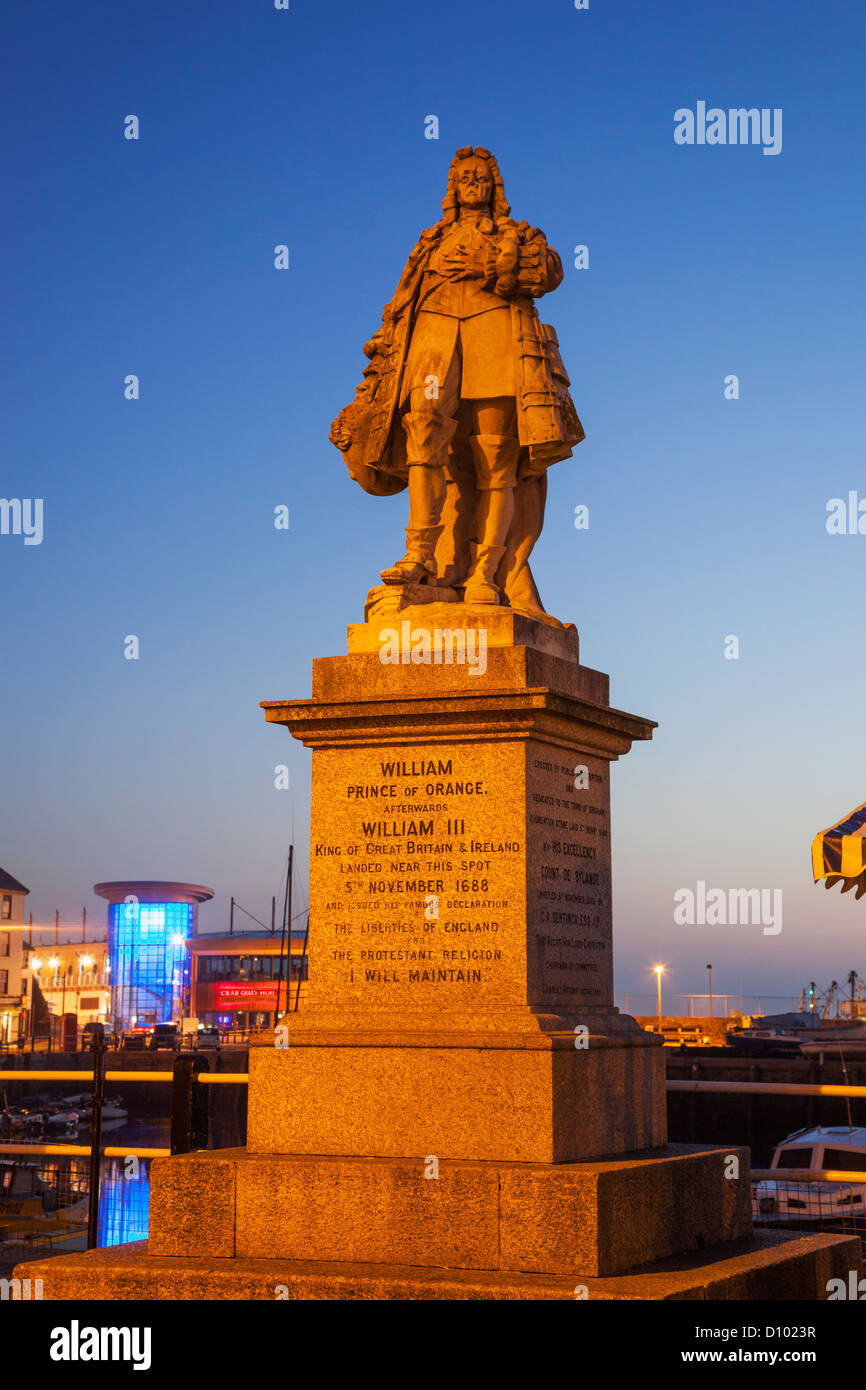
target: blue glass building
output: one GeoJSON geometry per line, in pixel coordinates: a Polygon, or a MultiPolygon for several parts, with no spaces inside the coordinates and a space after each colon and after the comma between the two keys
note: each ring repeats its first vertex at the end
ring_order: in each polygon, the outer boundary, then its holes
{"type": "Polygon", "coordinates": [[[177,1020],[189,1015],[190,993],[190,956],[187,944],[197,933],[197,905],[213,897],[211,888],[176,882],[129,880],[94,885],[94,892],[108,900],[108,944],[112,986],[112,1014],[115,1028],[123,1030],[177,1020]]]}

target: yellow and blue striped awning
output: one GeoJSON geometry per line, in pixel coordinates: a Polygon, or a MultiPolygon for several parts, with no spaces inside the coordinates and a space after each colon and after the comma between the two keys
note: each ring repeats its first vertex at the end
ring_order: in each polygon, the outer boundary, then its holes
{"type": "Polygon", "coordinates": [[[841,878],[848,880],[855,880],[866,871],[866,802],[831,827],[819,833],[812,842],[813,875],[816,882],[822,878],[831,879],[827,886],[841,878]]]}

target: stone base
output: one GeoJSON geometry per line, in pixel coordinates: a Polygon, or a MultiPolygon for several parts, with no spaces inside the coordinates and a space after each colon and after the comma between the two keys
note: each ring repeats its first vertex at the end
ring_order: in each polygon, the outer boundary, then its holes
{"type": "Polygon", "coordinates": [[[459,1033],[429,1034],[384,1046],[372,1035],[346,1033],[300,1035],[285,1048],[251,1047],[247,1146],[250,1154],[334,1155],[418,1158],[424,1155],[481,1161],[559,1163],[660,1147],[666,1143],[665,1060],[657,1039],[643,1032],[590,1036],[586,1050],[576,1048],[574,1035],[531,1035],[508,1040],[488,1037],[484,1045],[461,1045],[459,1033]]]}
{"type": "Polygon", "coordinates": [[[682,1144],[620,1160],[562,1165],[278,1156],[255,1157],[240,1149],[156,1160],[152,1166],[149,1255],[162,1257],[243,1258],[358,1262],[596,1277],[615,1275],[657,1260],[749,1236],[752,1231],[747,1150],[712,1150],[682,1144]],[[739,1178],[726,1179],[732,1156],[737,1158],[739,1178]]]}
{"type": "Polygon", "coordinates": [[[373,586],[368,592],[365,604],[365,619],[370,620],[396,614],[406,609],[433,604],[456,604],[459,600],[458,590],[445,586],[421,583],[403,583],[401,584],[373,586]]]}
{"type": "Polygon", "coordinates": [[[382,631],[393,626],[393,617],[399,611],[401,622],[408,622],[410,631],[420,628],[483,632],[486,646],[492,650],[514,650],[521,647],[543,652],[577,666],[579,662],[579,641],[577,629],[573,624],[563,624],[546,614],[547,621],[540,621],[503,606],[459,603],[457,609],[452,606],[457,597],[456,590],[414,585],[410,586],[383,586],[369,591],[365,608],[366,622],[348,625],[347,632],[349,654],[373,653],[378,657],[382,649],[382,631]]]}
{"type": "Polygon", "coordinates": [[[860,1270],[860,1240],[826,1235],[793,1238],[764,1231],[750,1239],[657,1264],[652,1269],[613,1278],[579,1278],[560,1275],[414,1268],[409,1266],[305,1262],[276,1259],[213,1259],[148,1255],[145,1242],[30,1262],[15,1269],[16,1276],[42,1279],[45,1300],[192,1300],[448,1300],[574,1301],[578,1298],[609,1301],[682,1300],[825,1301],[828,1280],[860,1270]]]}

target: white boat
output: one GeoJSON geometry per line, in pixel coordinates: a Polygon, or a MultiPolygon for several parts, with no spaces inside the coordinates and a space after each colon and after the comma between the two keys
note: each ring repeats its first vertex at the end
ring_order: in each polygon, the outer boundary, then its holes
{"type": "Polygon", "coordinates": [[[818,1058],[822,1063],[825,1056],[851,1058],[866,1057],[866,1020],[826,1027],[807,1041],[801,1041],[800,1050],[803,1055],[810,1058],[818,1058]]]}
{"type": "Polygon", "coordinates": [[[775,1148],[770,1170],[778,1170],[780,1178],[757,1181],[752,1183],[752,1209],[754,1218],[764,1224],[806,1225],[843,1218],[863,1220],[866,1209],[866,1128],[817,1127],[798,1131],[789,1136],[775,1148]],[[863,1182],[838,1181],[824,1178],[808,1180],[808,1174],[834,1172],[863,1172],[863,1182]]]}
{"type": "Polygon", "coordinates": [[[44,1118],[41,1112],[31,1111],[16,1107],[9,1108],[8,1104],[0,1114],[0,1128],[7,1130],[11,1133],[31,1133],[42,1128],[44,1122],[44,1118]]]}
{"type": "Polygon", "coordinates": [[[59,1178],[55,1177],[53,1182],[42,1177],[38,1162],[9,1157],[0,1163],[0,1243],[4,1260],[9,1261],[28,1248],[49,1248],[60,1250],[80,1247],[86,1235],[88,1212],[87,1194],[76,1196],[70,1191],[64,1193],[59,1178]]]}
{"type": "Polygon", "coordinates": [[[805,1041],[817,1035],[821,1028],[821,1019],[817,1013],[806,1011],[752,1017],[742,1026],[729,1028],[726,1037],[727,1045],[738,1052],[757,1056],[782,1055],[796,1056],[805,1041]]]}
{"type": "MultiPolygon", "coordinates": [[[[123,1105],[119,1097],[118,1099],[105,1101],[102,1107],[102,1117],[103,1121],[128,1118],[128,1111],[123,1105]]],[[[92,1124],[92,1103],[88,1102],[79,1112],[79,1124],[86,1126],[92,1124]]]]}
{"type": "Polygon", "coordinates": [[[58,1110],[53,1113],[46,1116],[44,1121],[45,1127],[54,1130],[60,1130],[77,1127],[79,1120],[79,1113],[75,1110],[58,1110]]]}

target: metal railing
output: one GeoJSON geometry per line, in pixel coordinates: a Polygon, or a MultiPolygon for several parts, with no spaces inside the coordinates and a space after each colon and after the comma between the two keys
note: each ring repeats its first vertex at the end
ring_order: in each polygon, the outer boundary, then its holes
{"type": "Polygon", "coordinates": [[[87,1249],[96,1248],[99,1217],[101,1158],[150,1158],[167,1157],[206,1148],[208,1141],[208,1114],[203,1085],[248,1084],[248,1073],[211,1073],[208,1052],[183,1053],[176,1056],[171,1071],[125,1070],[106,1067],[105,1038],[96,1032],[92,1039],[93,1067],[87,1070],[0,1068],[0,1083],[12,1081],[91,1082],[92,1129],[89,1145],[25,1142],[0,1145],[0,1152],[34,1156],[68,1156],[88,1159],[90,1167],[87,1231],[87,1249]],[[138,1148],[102,1144],[102,1111],[105,1101],[105,1082],[170,1084],[171,1091],[170,1148],[138,1148]]]}
{"type": "MultiPolygon", "coordinates": [[[[100,1163],[102,1158],[128,1158],[149,1159],[173,1156],[208,1147],[208,1120],[204,1086],[248,1085],[248,1072],[211,1072],[208,1052],[178,1054],[170,1071],[128,1070],[107,1067],[104,1040],[96,1033],[92,1044],[93,1067],[87,1070],[61,1069],[0,1069],[0,1084],[6,1081],[90,1082],[93,1123],[89,1145],[27,1142],[0,1145],[0,1152],[24,1156],[69,1157],[90,1160],[87,1231],[87,1249],[96,1248],[100,1193],[100,1163]],[[129,1084],[152,1082],[171,1086],[171,1114],[170,1147],[164,1148],[102,1145],[101,1113],[105,1100],[104,1090],[106,1082],[129,1084]]],[[[731,1093],[866,1099],[866,1086],[829,1084],[728,1081],[667,1080],[667,1092],[731,1093]]],[[[792,1189],[818,1183],[851,1184],[866,1194],[866,1171],[830,1170],[769,1169],[751,1169],[754,1208],[756,1184],[768,1182],[792,1189]]],[[[784,1219],[790,1224],[824,1218],[818,1196],[801,1201],[803,1216],[787,1214],[784,1219]]],[[[843,1217],[836,1212],[826,1219],[843,1222],[844,1231],[855,1229],[866,1236],[866,1214],[862,1210],[843,1217]]],[[[778,1224],[783,1218],[777,1212],[755,1211],[755,1220],[778,1224]]]]}
{"type": "Polygon", "coordinates": [[[772,1169],[760,1169],[752,1168],[749,1173],[753,1181],[779,1180],[791,1183],[802,1182],[819,1182],[850,1183],[862,1186],[866,1185],[866,1170],[821,1170],[784,1168],[772,1169]]]}
{"type": "Polygon", "coordinates": [[[773,1231],[802,1232],[844,1235],[857,1238],[866,1247],[866,1214],[863,1207],[866,1194],[866,1172],[849,1172],[834,1170],[769,1169],[751,1171],[751,1207],[753,1224],[773,1231]]]}
{"type": "MultiPolygon", "coordinates": [[[[848,1235],[859,1238],[866,1254],[866,1171],[834,1169],[753,1168],[749,1171],[753,1224],[775,1230],[801,1230],[848,1235]]],[[[666,1080],[667,1093],[737,1094],[746,1097],[757,1095],[775,1096],[841,1098],[849,1101],[866,1098],[866,1085],[823,1083],[787,1083],[755,1081],[666,1080]]]]}
{"type": "MultiPolygon", "coordinates": [[[[92,1051],[90,1034],[78,1027],[73,1045],[67,1046],[68,1039],[64,1036],[59,1017],[54,1015],[55,1027],[47,1031],[40,1031],[0,1041],[0,1055],[66,1054],[92,1051]]],[[[270,1030],[266,1025],[258,1028],[222,1027],[218,1029],[221,1047],[246,1047],[251,1040],[270,1030]]],[[[106,1031],[104,1035],[106,1050],[129,1051],[150,1051],[147,1032],[138,1033],[138,1040],[131,1046],[129,1033],[106,1031]]],[[[217,1049],[197,1047],[197,1035],[191,1032],[178,1035],[175,1051],[200,1050],[212,1051],[217,1049]]],[[[305,997],[302,988],[301,1001],[305,997]]]]}
{"type": "Polygon", "coordinates": [[[736,1081],[666,1080],[667,1091],[683,1091],[715,1093],[777,1094],[790,1095],[862,1098],[866,1097],[866,1086],[842,1085],[826,1083],[785,1083],[736,1081]]]}
{"type": "MultiPolygon", "coordinates": [[[[736,991],[676,993],[664,989],[662,997],[662,1017],[690,1017],[717,1021],[737,1015],[762,1015],[766,1012],[798,1011],[798,1001],[792,996],[773,996],[766,994],[745,994],[736,991]]],[[[615,1000],[625,1012],[646,1017],[658,1015],[658,991],[617,993],[615,1000]],[[641,1008],[641,1001],[647,1006],[641,1008]]]]}

